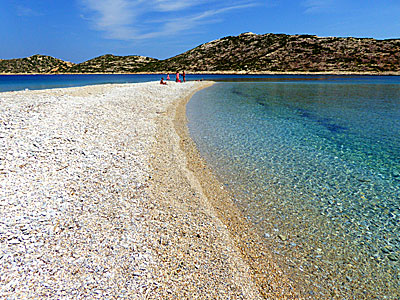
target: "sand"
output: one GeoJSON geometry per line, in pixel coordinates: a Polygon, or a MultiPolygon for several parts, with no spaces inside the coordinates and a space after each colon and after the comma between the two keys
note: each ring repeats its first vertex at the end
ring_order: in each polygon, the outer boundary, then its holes
{"type": "Polygon", "coordinates": [[[15,299],[27,298],[72,299],[238,299],[295,298],[295,293],[288,278],[276,266],[258,234],[235,207],[224,187],[220,184],[199,155],[187,131],[184,105],[195,91],[213,84],[209,82],[170,83],[162,87],[157,81],[148,83],[104,85],[59,89],[0,93],[0,298],[15,299]]]}

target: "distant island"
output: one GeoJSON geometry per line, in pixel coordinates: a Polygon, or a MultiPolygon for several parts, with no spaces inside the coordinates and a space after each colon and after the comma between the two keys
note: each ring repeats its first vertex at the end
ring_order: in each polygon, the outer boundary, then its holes
{"type": "Polygon", "coordinates": [[[0,59],[0,74],[48,74],[81,73],[156,73],[183,71],[195,73],[339,73],[400,74],[400,39],[377,40],[372,38],[334,37],[319,37],[314,35],[258,34],[248,32],[235,36],[229,36],[203,44],[182,54],[163,60],[141,56],[117,56],[108,54],[77,64],[61,60],[50,56],[36,55],[24,58],[4,60],[0,59]]]}

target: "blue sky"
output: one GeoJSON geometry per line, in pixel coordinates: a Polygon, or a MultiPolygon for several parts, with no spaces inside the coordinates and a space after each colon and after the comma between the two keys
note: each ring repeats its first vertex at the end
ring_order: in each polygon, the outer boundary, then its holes
{"type": "Polygon", "coordinates": [[[231,1],[211,0],[191,1],[187,0],[8,0],[0,0],[0,59],[25,57],[37,54],[50,55],[61,59],[78,63],[108,53],[119,55],[141,55],[164,59],[181,53],[203,43],[226,36],[250,31],[256,33],[314,34],[320,36],[340,36],[371,37],[380,39],[393,38],[400,38],[400,0],[258,0],[235,0],[231,1]]]}

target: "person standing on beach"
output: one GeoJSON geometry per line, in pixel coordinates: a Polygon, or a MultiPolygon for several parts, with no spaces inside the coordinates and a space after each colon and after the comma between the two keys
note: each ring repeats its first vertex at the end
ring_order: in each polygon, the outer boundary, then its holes
{"type": "Polygon", "coordinates": [[[170,80],[170,76],[168,72],[167,75],[167,80],[170,80]]]}
{"type": "Polygon", "coordinates": [[[176,75],[176,82],[181,82],[179,78],[179,73],[177,70],[176,75]]]}
{"type": "Polygon", "coordinates": [[[186,75],[184,70],[182,75],[183,79],[184,84],[186,81],[185,77],[186,75]]]}

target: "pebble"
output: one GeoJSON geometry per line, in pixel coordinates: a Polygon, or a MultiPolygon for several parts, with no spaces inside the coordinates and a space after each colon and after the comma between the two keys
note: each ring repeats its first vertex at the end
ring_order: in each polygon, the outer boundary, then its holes
{"type": "Polygon", "coordinates": [[[21,241],[17,239],[13,239],[8,242],[8,243],[12,245],[20,244],[21,242],[21,241]]]}
{"type": "MultiPolygon", "coordinates": [[[[130,216],[143,215],[143,219],[149,219],[148,198],[143,189],[151,175],[150,164],[152,149],[157,133],[157,111],[166,111],[169,105],[200,87],[201,83],[189,82],[183,85],[172,83],[162,87],[156,82],[147,83],[106,85],[34,91],[0,93],[0,206],[1,210],[0,219],[0,299],[39,299],[46,295],[53,299],[92,298],[116,298],[121,296],[121,287],[134,298],[147,298],[149,279],[156,276],[152,268],[156,260],[150,251],[159,233],[146,221],[132,222],[130,216]],[[112,281],[105,275],[112,274],[112,281]]],[[[160,298],[153,294],[152,299],[160,298]]]]}
{"type": "Polygon", "coordinates": [[[279,234],[278,236],[280,240],[281,239],[282,241],[286,241],[287,239],[287,237],[283,235],[279,234]]]}

